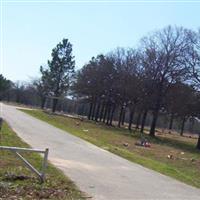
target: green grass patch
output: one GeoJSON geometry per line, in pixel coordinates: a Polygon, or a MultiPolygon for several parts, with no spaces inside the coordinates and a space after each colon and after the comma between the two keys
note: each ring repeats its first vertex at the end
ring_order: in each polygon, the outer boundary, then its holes
{"type": "Polygon", "coordinates": [[[195,149],[196,139],[192,138],[186,138],[171,134],[160,134],[155,138],[151,138],[146,135],[141,136],[141,134],[135,131],[130,132],[124,128],[119,128],[103,125],[105,124],[84,120],[76,119],[64,116],[56,115],[47,113],[40,110],[21,110],[26,113],[27,113],[52,125],[56,127],[69,132],[74,135],[79,137],[98,146],[133,162],[137,163],[150,169],[152,169],[165,175],[169,176],[193,186],[200,188],[200,156],[199,151],[195,149]],[[149,139],[151,143],[151,148],[146,148],[135,145],[135,144],[141,137],[145,137],[149,139]],[[172,159],[168,159],[168,155],[172,155],[172,159]],[[127,146],[123,144],[129,144],[127,146]]]}
{"type": "MultiPolygon", "coordinates": [[[[27,200],[40,199],[58,199],[74,200],[85,199],[82,194],[74,184],[71,180],[66,177],[63,173],[52,165],[48,164],[46,175],[46,179],[45,183],[41,184],[38,178],[24,166],[22,162],[15,157],[11,152],[1,150],[0,153],[0,199],[4,200],[13,199],[23,199],[27,200]]],[[[11,129],[4,121],[2,129],[0,132],[0,146],[30,147],[26,143],[21,140],[11,129]]],[[[35,153],[23,153],[22,155],[40,171],[42,160],[40,155],[35,153]]]]}

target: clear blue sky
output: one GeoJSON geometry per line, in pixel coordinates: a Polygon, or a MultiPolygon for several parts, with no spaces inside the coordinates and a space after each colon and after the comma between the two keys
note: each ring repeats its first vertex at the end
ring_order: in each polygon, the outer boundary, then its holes
{"type": "Polygon", "coordinates": [[[14,81],[19,80],[23,80],[27,81],[30,77],[35,77],[39,76],[39,66],[46,63],[49,58],[53,47],[64,38],[68,38],[73,45],[73,52],[75,56],[77,69],[82,67],[91,57],[101,53],[106,53],[117,47],[132,47],[136,46],[141,38],[150,32],[164,27],[170,24],[191,28],[195,30],[200,27],[200,3],[125,3],[47,3],[12,3],[4,0],[2,9],[3,47],[3,66],[1,66],[1,73],[8,78],[14,81]]]}

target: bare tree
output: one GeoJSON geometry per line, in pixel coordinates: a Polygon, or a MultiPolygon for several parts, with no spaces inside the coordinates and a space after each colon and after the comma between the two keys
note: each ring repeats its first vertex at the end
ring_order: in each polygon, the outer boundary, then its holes
{"type": "Polygon", "coordinates": [[[44,68],[42,65],[40,68],[41,75],[42,75],[40,79],[37,79],[33,81],[33,85],[36,87],[37,91],[38,94],[41,100],[41,109],[43,109],[44,108],[47,97],[49,96],[51,92],[51,88],[50,86],[51,80],[50,73],[48,69],[44,69],[44,68]]]}
{"type": "MultiPolygon", "coordinates": [[[[192,42],[192,47],[188,53],[188,56],[186,58],[187,63],[189,67],[189,71],[191,76],[191,78],[195,84],[198,91],[200,88],[200,28],[197,32],[191,31],[189,33],[190,39],[192,42]]],[[[199,132],[199,136],[197,144],[197,149],[200,149],[200,134],[199,132]]],[[[199,115],[198,116],[199,118],[199,115]]]]}
{"type": "Polygon", "coordinates": [[[168,90],[169,86],[175,82],[184,78],[187,71],[186,66],[184,62],[184,58],[188,52],[190,46],[188,42],[187,30],[180,27],[174,27],[168,26],[168,27],[147,37],[142,40],[143,48],[144,46],[144,64],[146,77],[151,81],[152,85],[155,89],[154,90],[154,103],[152,109],[152,113],[153,117],[150,132],[150,136],[155,136],[155,132],[156,124],[160,108],[161,108],[164,98],[168,90]]]}

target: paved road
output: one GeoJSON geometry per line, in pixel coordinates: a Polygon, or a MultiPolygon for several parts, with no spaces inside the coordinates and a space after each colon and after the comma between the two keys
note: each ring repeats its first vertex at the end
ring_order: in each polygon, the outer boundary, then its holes
{"type": "Polygon", "coordinates": [[[200,190],[187,185],[136,164],[130,162],[113,154],[99,148],[70,134],[32,117],[22,112],[17,110],[13,107],[1,104],[2,111],[1,114],[18,134],[25,141],[35,148],[50,148],[50,153],[49,158],[52,163],[59,168],[78,185],[79,188],[89,194],[96,200],[145,200],[200,200],[200,190]]]}

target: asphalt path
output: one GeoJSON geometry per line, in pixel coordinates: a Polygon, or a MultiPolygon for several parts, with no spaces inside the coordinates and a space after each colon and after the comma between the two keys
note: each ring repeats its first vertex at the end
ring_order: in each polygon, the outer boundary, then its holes
{"type": "Polygon", "coordinates": [[[49,158],[50,162],[60,169],[83,191],[96,200],[200,200],[200,190],[180,182],[172,178],[168,177],[122,158],[98,147],[55,127],[35,118],[16,109],[16,107],[3,104],[1,104],[1,115],[9,124],[16,133],[27,143],[34,148],[50,148],[49,158]]]}

